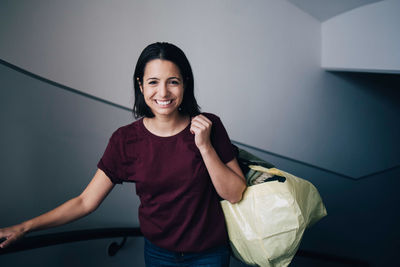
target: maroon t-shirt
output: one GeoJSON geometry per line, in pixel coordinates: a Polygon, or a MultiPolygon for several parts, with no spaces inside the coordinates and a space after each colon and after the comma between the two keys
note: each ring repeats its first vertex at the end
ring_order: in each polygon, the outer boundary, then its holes
{"type": "MultiPolygon", "coordinates": [[[[103,156],[97,165],[99,169],[103,170],[113,183],[132,182],[136,183],[136,193],[140,197],[139,218],[141,230],[144,236],[156,245],[172,251],[183,252],[197,252],[227,243],[228,239],[224,216],[219,202],[220,198],[217,194],[202,158],[200,152],[195,144],[194,135],[190,133],[190,125],[174,136],[164,137],[157,136],[148,131],[143,124],[143,118],[115,131],[112,135],[103,156]]],[[[202,113],[212,121],[211,141],[216,151],[224,164],[235,158],[237,152],[232,145],[223,124],[217,116],[209,113],[202,113]]]]}

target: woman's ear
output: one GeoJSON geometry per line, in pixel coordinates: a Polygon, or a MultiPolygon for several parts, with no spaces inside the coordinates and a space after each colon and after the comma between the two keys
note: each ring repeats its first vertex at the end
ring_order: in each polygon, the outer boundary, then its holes
{"type": "Polygon", "coordinates": [[[143,88],[139,78],[138,77],[136,78],[140,89],[143,95],[143,88]]]}

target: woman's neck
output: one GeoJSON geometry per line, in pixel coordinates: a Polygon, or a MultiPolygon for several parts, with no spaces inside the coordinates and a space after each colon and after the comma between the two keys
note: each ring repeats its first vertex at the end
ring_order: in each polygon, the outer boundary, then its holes
{"type": "Polygon", "coordinates": [[[180,132],[187,127],[190,121],[189,116],[185,115],[185,116],[179,114],[174,117],[167,116],[169,117],[164,117],[158,116],[151,118],[144,118],[143,121],[145,128],[154,134],[163,137],[172,136],[180,132]]]}

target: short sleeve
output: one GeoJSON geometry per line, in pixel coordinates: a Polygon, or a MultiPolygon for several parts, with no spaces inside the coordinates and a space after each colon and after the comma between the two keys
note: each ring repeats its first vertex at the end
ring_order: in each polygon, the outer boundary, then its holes
{"type": "Polygon", "coordinates": [[[120,142],[119,134],[118,130],[114,132],[109,140],[108,144],[102,157],[96,166],[100,169],[105,173],[114,184],[121,184],[123,180],[122,166],[121,161],[121,155],[122,157],[120,146],[118,145],[120,142]]]}
{"type": "Polygon", "coordinates": [[[211,136],[211,140],[215,150],[223,163],[225,164],[237,157],[238,151],[234,145],[231,142],[227,132],[219,117],[215,115],[211,114],[203,114],[211,120],[213,124],[212,129],[211,136]]]}

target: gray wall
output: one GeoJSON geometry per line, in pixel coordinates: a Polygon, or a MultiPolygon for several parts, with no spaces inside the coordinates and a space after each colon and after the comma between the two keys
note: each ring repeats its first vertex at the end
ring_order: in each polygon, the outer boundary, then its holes
{"type": "Polygon", "coordinates": [[[221,116],[232,138],[258,147],[353,176],[358,176],[397,165],[400,161],[400,152],[393,143],[400,130],[389,122],[399,111],[398,106],[378,102],[372,94],[358,88],[370,87],[321,71],[321,23],[288,2],[278,0],[230,1],[184,1],[180,0],[162,1],[157,0],[143,1],[50,1],[46,0],[22,1],[0,1],[0,36],[0,58],[46,78],[130,108],[133,102],[131,77],[138,54],[150,42],[163,40],[175,43],[185,51],[192,63],[195,77],[196,95],[204,111],[214,112],[221,116]],[[370,141],[383,134],[384,145],[370,141]],[[254,126],[254,117],[260,118],[256,131],[252,130],[254,126]],[[367,121],[364,117],[373,113],[377,114],[367,121]],[[343,146],[349,152],[343,157],[343,146]],[[331,124],[332,116],[336,118],[335,124],[331,124]],[[392,130],[388,136],[387,126],[392,130]],[[380,116],[389,117],[381,121],[380,116]]]}
{"type": "MultiPolygon", "coordinates": [[[[274,135],[263,125],[256,136],[252,131],[242,132],[242,128],[251,128],[252,121],[247,119],[248,114],[264,114],[266,103],[272,110],[279,110],[283,104],[293,106],[296,99],[303,99],[304,91],[311,87],[320,63],[320,23],[286,1],[275,0],[235,1],[228,0],[216,1],[173,0],[169,1],[113,1],[95,0],[83,1],[29,1],[24,0],[13,2],[0,2],[0,35],[4,37],[0,43],[0,58],[27,70],[52,80],[127,107],[132,107],[132,74],[135,62],[141,50],[148,44],[155,41],[169,41],[175,43],[183,49],[191,61],[195,76],[196,94],[203,110],[217,113],[227,122],[232,138],[242,139],[260,147],[277,150],[271,145],[274,135]],[[237,119],[241,122],[240,128],[236,124],[237,119]],[[244,104],[248,109],[243,111],[244,104]]],[[[265,117],[265,123],[277,123],[286,119],[278,115],[265,117]]],[[[296,112],[303,114],[303,109],[296,112]]]]}

